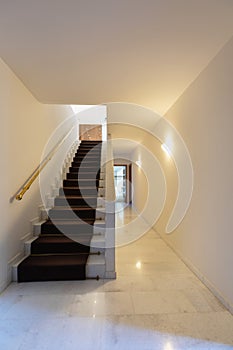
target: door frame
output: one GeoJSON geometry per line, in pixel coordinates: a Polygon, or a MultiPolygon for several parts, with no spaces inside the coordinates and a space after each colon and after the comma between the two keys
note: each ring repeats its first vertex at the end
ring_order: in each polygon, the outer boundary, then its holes
{"type": "Polygon", "coordinates": [[[126,196],[125,201],[127,204],[131,204],[132,202],[132,165],[131,163],[127,164],[119,163],[114,163],[114,167],[117,166],[124,166],[126,170],[126,177],[125,175],[126,183],[126,196]]]}

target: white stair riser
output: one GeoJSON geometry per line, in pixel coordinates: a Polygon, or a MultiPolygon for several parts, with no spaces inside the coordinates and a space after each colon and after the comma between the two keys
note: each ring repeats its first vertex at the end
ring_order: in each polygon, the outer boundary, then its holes
{"type": "Polygon", "coordinates": [[[92,253],[96,253],[100,252],[100,254],[104,256],[105,254],[105,248],[94,247],[90,247],[90,252],[92,253]]]}
{"type": "Polygon", "coordinates": [[[99,276],[99,278],[104,278],[105,276],[105,265],[88,265],[87,263],[86,268],[86,277],[89,278],[97,278],[95,277],[99,276]]]}
{"type": "Polygon", "coordinates": [[[25,242],[24,245],[24,251],[25,255],[30,255],[31,251],[31,243],[25,242]]]}
{"type": "Polygon", "coordinates": [[[104,207],[105,207],[105,199],[102,197],[98,197],[97,200],[97,207],[101,207],[99,208],[104,207]]]}
{"type": "Polygon", "coordinates": [[[105,221],[101,220],[102,221],[98,222],[100,220],[96,220],[93,227],[93,233],[94,235],[105,234],[106,229],[105,228],[105,221]]]}
{"type": "Polygon", "coordinates": [[[48,219],[48,215],[46,210],[44,209],[42,209],[41,212],[41,220],[47,220],[48,219]]]}
{"type": "Polygon", "coordinates": [[[98,196],[103,197],[105,196],[105,189],[103,188],[99,188],[98,192],[98,196]]]}
{"type": "Polygon", "coordinates": [[[86,274],[87,278],[96,278],[98,275],[100,278],[104,278],[106,269],[106,266],[105,257],[101,255],[98,256],[94,255],[90,255],[88,258],[86,268],[86,274]]]}
{"type": "Polygon", "coordinates": [[[99,182],[99,187],[105,187],[105,182],[102,178],[99,182]]]}
{"type": "Polygon", "coordinates": [[[96,220],[104,220],[105,218],[105,212],[101,211],[97,209],[95,215],[96,220]]]}
{"type": "Polygon", "coordinates": [[[17,268],[16,266],[12,266],[12,280],[13,282],[17,282],[18,281],[17,268]]]}
{"type": "Polygon", "coordinates": [[[44,220],[42,221],[41,221],[37,223],[36,222],[33,226],[33,235],[36,236],[40,235],[41,233],[41,225],[46,221],[44,220]]]}

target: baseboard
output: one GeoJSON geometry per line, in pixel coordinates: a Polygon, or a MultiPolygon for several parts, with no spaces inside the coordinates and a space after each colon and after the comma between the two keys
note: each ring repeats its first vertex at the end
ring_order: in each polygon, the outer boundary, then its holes
{"type": "MultiPolygon", "coordinates": [[[[32,236],[33,234],[33,230],[34,224],[40,221],[40,217],[38,216],[30,220],[30,229],[32,236]]],[[[38,210],[41,210],[39,208],[41,207],[39,205],[38,210]]]]}
{"type": "Polygon", "coordinates": [[[15,263],[24,257],[24,242],[25,242],[30,238],[33,236],[33,224],[39,221],[39,217],[36,217],[31,220],[30,221],[30,232],[28,232],[20,237],[19,242],[21,243],[20,246],[20,251],[14,255],[11,259],[8,260],[6,270],[7,268],[6,277],[7,275],[7,279],[1,283],[0,288],[0,292],[1,292],[11,283],[13,279],[12,272],[12,268],[15,263]]]}
{"type": "Polygon", "coordinates": [[[9,261],[8,259],[7,266],[7,279],[1,283],[0,288],[0,293],[5,289],[8,287],[8,286],[12,281],[13,280],[12,275],[12,268],[13,264],[17,262],[18,260],[22,259],[23,255],[23,252],[20,252],[14,255],[9,261]]]}
{"type": "Polygon", "coordinates": [[[182,255],[178,249],[174,248],[172,244],[163,236],[157,232],[154,228],[152,228],[161,238],[174,252],[185,264],[198,278],[214,295],[225,307],[232,315],[233,313],[233,305],[228,301],[226,297],[222,295],[222,294],[214,284],[205,276],[203,274],[200,270],[196,268],[190,260],[182,255]]]}
{"type": "Polygon", "coordinates": [[[0,294],[7,288],[10,283],[10,281],[8,284],[8,281],[3,281],[0,285],[0,294]]]}
{"type": "Polygon", "coordinates": [[[22,236],[21,236],[20,240],[22,244],[26,241],[31,238],[33,234],[31,233],[33,232],[28,232],[28,233],[22,236]]]}

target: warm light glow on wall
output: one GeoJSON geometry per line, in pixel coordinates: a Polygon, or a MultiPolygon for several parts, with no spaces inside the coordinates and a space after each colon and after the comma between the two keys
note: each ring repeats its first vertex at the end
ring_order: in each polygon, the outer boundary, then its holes
{"type": "Polygon", "coordinates": [[[167,145],[164,143],[161,145],[162,150],[166,153],[167,156],[171,157],[171,152],[167,145]]]}
{"type": "Polygon", "coordinates": [[[140,160],[138,160],[137,159],[136,164],[139,168],[141,168],[142,164],[140,160]]]}
{"type": "Polygon", "coordinates": [[[139,260],[136,264],[136,268],[139,269],[141,269],[141,265],[142,266],[140,261],[139,260]]]}

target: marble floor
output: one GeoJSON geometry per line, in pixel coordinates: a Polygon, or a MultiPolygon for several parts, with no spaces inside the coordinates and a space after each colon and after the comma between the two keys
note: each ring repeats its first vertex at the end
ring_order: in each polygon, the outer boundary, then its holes
{"type": "MultiPolygon", "coordinates": [[[[150,230],[139,239],[134,241],[135,237],[129,238],[134,242],[118,248],[116,253],[117,273],[117,280],[95,280],[64,282],[26,283],[19,284],[13,283],[0,295],[0,349],[13,350],[51,350],[60,348],[66,350],[106,350],[114,349],[125,350],[181,350],[198,349],[202,350],[233,349],[233,317],[160,238],[153,230],[150,230]]],[[[128,231],[128,224],[136,219],[135,214],[130,207],[123,210],[118,209],[117,218],[117,224],[120,229],[125,228],[126,236],[128,231]]]]}

